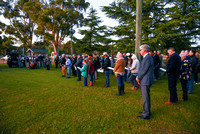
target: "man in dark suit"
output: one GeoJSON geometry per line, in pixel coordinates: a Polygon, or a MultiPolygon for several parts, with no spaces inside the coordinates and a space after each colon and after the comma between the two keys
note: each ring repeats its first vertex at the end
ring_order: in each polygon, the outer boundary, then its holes
{"type": "Polygon", "coordinates": [[[174,104],[178,101],[177,94],[177,87],[176,89],[177,83],[177,78],[179,77],[181,64],[181,60],[180,56],[176,53],[175,54],[175,49],[173,48],[169,48],[168,51],[169,57],[170,55],[168,62],[167,60],[166,68],[166,72],[168,75],[168,88],[170,92],[170,100],[165,103],[165,104],[169,105],[174,104]]]}
{"type": "Polygon", "coordinates": [[[145,44],[140,46],[140,53],[143,57],[138,73],[138,75],[136,79],[139,85],[140,83],[141,87],[142,94],[143,106],[143,112],[141,112],[139,113],[143,115],[142,116],[138,116],[138,118],[143,119],[150,119],[150,88],[153,83],[153,78],[152,80],[153,72],[153,68],[154,64],[152,56],[148,53],[150,49],[150,47],[149,46],[145,44]]]}
{"type": "Polygon", "coordinates": [[[77,57],[74,53],[73,55],[73,56],[72,60],[73,58],[72,63],[72,72],[73,76],[77,76],[77,75],[74,65],[75,65],[77,61],[77,57]]]}
{"type": "MultiPolygon", "coordinates": [[[[80,56],[82,55],[78,55],[77,61],[74,66],[82,68],[82,66],[83,58],[80,56]]],[[[81,71],[77,68],[78,77],[77,81],[81,81],[81,71]]]]}

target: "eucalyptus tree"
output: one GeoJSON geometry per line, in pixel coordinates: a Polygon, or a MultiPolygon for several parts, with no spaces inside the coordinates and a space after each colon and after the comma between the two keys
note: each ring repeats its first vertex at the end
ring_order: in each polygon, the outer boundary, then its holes
{"type": "Polygon", "coordinates": [[[65,38],[69,36],[72,31],[74,26],[76,25],[76,26],[80,25],[84,17],[83,16],[83,11],[87,11],[86,10],[90,4],[84,0],[50,0],[44,1],[46,0],[41,0],[39,1],[30,1],[26,3],[23,9],[23,10],[29,13],[30,19],[32,19],[37,25],[37,29],[35,30],[35,34],[42,36],[46,42],[47,42],[53,46],[55,52],[59,55],[59,48],[62,44],[65,38]]]}
{"type": "Polygon", "coordinates": [[[107,27],[105,25],[101,25],[102,21],[100,17],[97,16],[97,10],[93,9],[95,8],[90,8],[90,10],[88,14],[87,18],[85,18],[83,22],[84,30],[79,30],[79,33],[84,36],[83,37],[82,39],[77,39],[76,44],[80,44],[81,47],[79,48],[83,51],[81,52],[90,53],[94,51],[103,51],[103,48],[109,44],[109,40],[110,40],[107,36],[107,27]]]}
{"type": "MultiPolygon", "coordinates": [[[[146,43],[150,45],[152,49],[164,49],[172,46],[178,49],[183,48],[188,48],[191,43],[191,38],[198,38],[199,28],[199,1],[195,0],[179,0],[175,1],[163,0],[143,0],[142,23],[142,43],[146,43]]],[[[108,6],[104,6],[102,10],[106,13],[107,16],[118,21],[119,21],[119,26],[113,27],[113,35],[117,35],[120,39],[116,43],[118,47],[122,49],[127,47],[130,51],[129,47],[132,46],[132,52],[134,49],[135,41],[135,37],[136,29],[135,31],[136,19],[136,0],[119,0],[112,3],[108,6]]]]}
{"type": "Polygon", "coordinates": [[[34,28],[34,24],[32,20],[30,20],[28,13],[25,11],[23,11],[24,4],[27,2],[28,2],[28,0],[24,0],[10,1],[9,0],[5,1],[2,0],[0,5],[1,9],[1,15],[2,13],[7,22],[1,22],[1,25],[4,25],[5,30],[4,33],[9,35],[13,37],[14,39],[25,47],[29,47],[32,45],[33,39],[34,28]]]}

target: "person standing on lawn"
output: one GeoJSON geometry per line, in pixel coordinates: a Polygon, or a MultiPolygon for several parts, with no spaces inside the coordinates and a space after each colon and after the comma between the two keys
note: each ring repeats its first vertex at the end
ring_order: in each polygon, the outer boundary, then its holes
{"type": "Polygon", "coordinates": [[[104,52],[103,55],[104,58],[103,59],[104,61],[102,63],[102,67],[104,70],[106,79],[106,83],[104,87],[109,87],[110,85],[109,72],[108,66],[109,68],[111,65],[109,57],[107,52],[104,52]]]}
{"type": "Polygon", "coordinates": [[[177,87],[176,89],[177,83],[177,79],[178,79],[180,74],[181,60],[180,56],[176,53],[174,48],[169,48],[168,50],[169,58],[166,65],[166,72],[168,76],[168,88],[170,92],[170,100],[168,100],[165,104],[169,105],[174,104],[178,101],[177,94],[177,87]]]}
{"type": "Polygon", "coordinates": [[[83,76],[84,80],[84,86],[87,86],[87,82],[88,72],[88,66],[87,59],[84,59],[83,62],[83,68],[80,69],[81,75],[83,76]]]}
{"type": "Polygon", "coordinates": [[[143,119],[150,119],[150,106],[151,108],[150,101],[150,88],[153,83],[153,78],[152,80],[153,72],[153,65],[154,67],[153,57],[148,53],[150,49],[149,45],[148,45],[145,44],[140,46],[140,53],[143,57],[143,59],[142,59],[138,74],[136,78],[136,80],[141,87],[142,94],[143,106],[143,112],[140,112],[141,116],[138,116],[138,118],[143,119]]]}
{"type": "Polygon", "coordinates": [[[89,55],[88,57],[89,63],[88,69],[88,73],[90,81],[90,82],[89,86],[93,86],[94,78],[94,73],[95,71],[94,66],[94,62],[92,56],[93,55],[89,55]]]}
{"type": "Polygon", "coordinates": [[[129,80],[133,87],[130,89],[134,91],[137,90],[138,86],[138,84],[136,80],[136,76],[137,76],[139,70],[140,64],[139,60],[138,60],[136,55],[134,53],[131,58],[132,60],[132,64],[129,70],[131,71],[131,76],[130,74],[129,80]]]}
{"type": "MultiPolygon", "coordinates": [[[[77,60],[77,61],[74,66],[77,68],[78,67],[80,67],[81,69],[82,65],[83,59],[79,53],[77,60]]],[[[81,73],[79,69],[77,69],[78,77],[77,81],[81,81],[81,73]]]]}
{"type": "Polygon", "coordinates": [[[122,54],[119,52],[118,52],[117,56],[116,67],[115,65],[113,72],[115,73],[116,81],[117,79],[118,89],[118,94],[116,94],[116,96],[120,96],[124,94],[125,94],[124,89],[124,84],[123,77],[125,73],[125,67],[126,63],[124,59],[122,54]]]}
{"type": "Polygon", "coordinates": [[[65,58],[65,54],[62,54],[62,56],[60,64],[62,68],[62,77],[65,77],[65,65],[66,59],[65,58]]]}

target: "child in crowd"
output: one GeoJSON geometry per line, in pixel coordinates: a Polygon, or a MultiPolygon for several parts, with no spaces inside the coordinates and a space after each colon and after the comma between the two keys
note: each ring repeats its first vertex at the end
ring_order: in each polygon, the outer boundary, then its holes
{"type": "Polygon", "coordinates": [[[88,72],[88,66],[87,59],[84,59],[83,62],[83,68],[80,69],[81,73],[82,77],[83,75],[84,81],[84,86],[87,86],[87,82],[88,72]]]}

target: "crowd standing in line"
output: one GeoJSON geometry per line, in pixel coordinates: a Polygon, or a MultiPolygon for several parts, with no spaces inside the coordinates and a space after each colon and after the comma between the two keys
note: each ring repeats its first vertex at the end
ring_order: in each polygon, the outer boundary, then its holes
{"type": "MultiPolygon", "coordinates": [[[[143,107],[143,112],[140,112],[141,116],[138,116],[138,118],[143,119],[150,119],[151,112],[150,111],[150,88],[153,83],[161,78],[161,69],[160,69],[163,65],[163,56],[160,51],[150,51],[150,47],[147,45],[143,45],[139,47],[142,60],[140,62],[135,54],[126,53],[122,53],[118,52],[115,59],[113,55],[109,56],[107,52],[104,52],[102,56],[98,56],[97,54],[92,54],[87,56],[82,54],[77,55],[73,54],[72,56],[68,55],[62,54],[62,56],[57,56],[54,60],[56,68],[62,68],[62,77],[71,78],[71,70],[73,76],[78,77],[77,81],[81,81],[81,75],[84,81],[82,86],[93,86],[96,79],[98,79],[98,70],[103,70],[105,74],[105,83],[104,87],[110,87],[110,75],[114,74],[116,77],[118,88],[118,92],[117,96],[121,96],[125,94],[124,87],[124,81],[130,82],[132,86],[129,90],[135,91],[141,88],[142,93],[143,107]],[[87,77],[89,77],[89,85],[87,82],[87,77]]],[[[198,53],[194,50],[182,50],[180,54],[177,54],[174,48],[169,48],[168,51],[169,56],[166,56],[166,72],[163,74],[167,74],[168,80],[168,87],[170,95],[170,99],[164,104],[170,105],[174,105],[178,101],[177,90],[177,83],[179,78],[181,85],[181,89],[183,92],[183,96],[179,98],[180,101],[184,101],[188,100],[188,94],[193,94],[193,87],[194,83],[198,84],[198,74],[200,71],[200,57],[198,53]]],[[[35,69],[45,67],[49,70],[52,66],[52,61],[53,61],[49,55],[46,56],[40,55],[36,56],[31,56],[33,57],[25,56],[24,57],[20,56],[18,58],[18,67],[26,67],[31,69],[35,69]]]]}

